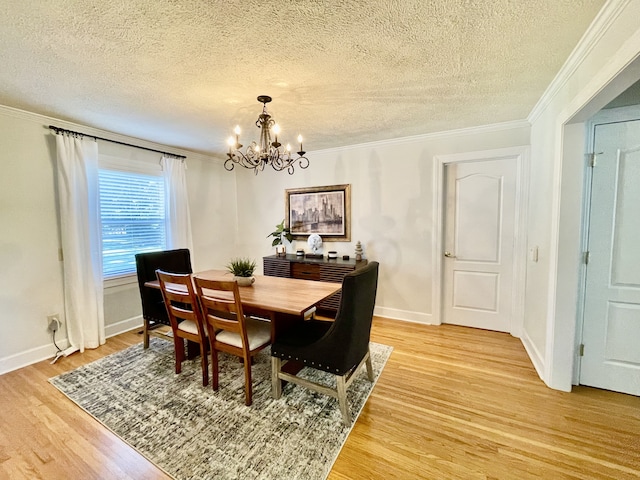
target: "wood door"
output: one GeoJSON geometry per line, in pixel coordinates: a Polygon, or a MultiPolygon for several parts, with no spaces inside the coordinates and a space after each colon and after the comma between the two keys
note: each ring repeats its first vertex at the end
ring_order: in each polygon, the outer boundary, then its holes
{"type": "Polygon", "coordinates": [[[592,170],[592,180],[588,240],[589,260],[586,269],[582,342],[584,346],[580,367],[580,383],[587,385],[640,396],[640,120],[596,125],[594,141],[595,152],[599,152],[592,170]]]}
{"type": "Polygon", "coordinates": [[[505,332],[510,332],[513,309],[515,211],[516,205],[517,163],[511,157],[486,161],[450,163],[445,166],[445,208],[443,280],[443,322],[447,323],[505,332]]]}

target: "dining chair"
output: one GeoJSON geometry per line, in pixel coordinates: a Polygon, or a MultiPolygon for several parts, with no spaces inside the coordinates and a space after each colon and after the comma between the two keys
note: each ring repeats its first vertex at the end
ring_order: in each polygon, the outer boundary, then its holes
{"type": "Polygon", "coordinates": [[[269,322],[250,317],[244,315],[237,281],[222,281],[205,279],[197,277],[194,278],[196,289],[196,293],[202,309],[204,320],[208,329],[211,359],[212,381],[213,390],[218,390],[219,379],[218,370],[218,352],[225,352],[242,358],[244,365],[245,389],[245,404],[249,407],[252,403],[252,381],[251,368],[253,356],[266,347],[271,343],[271,326],[269,322]]]}
{"type": "Polygon", "coordinates": [[[272,365],[272,396],[277,399],[282,395],[282,380],[290,382],[338,399],[344,423],[350,426],[351,416],[346,396],[347,389],[362,366],[365,365],[370,382],[374,380],[369,348],[370,334],[376,295],[379,265],[377,261],[344,276],[342,284],[342,295],[337,315],[333,322],[312,319],[298,324],[278,337],[271,347],[272,365]],[[306,367],[328,372],[336,377],[336,389],[283,371],[284,364],[292,360],[306,367]]]}
{"type": "Polygon", "coordinates": [[[190,274],[174,274],[157,270],[156,272],[172,330],[175,350],[175,374],[181,373],[181,367],[185,357],[185,350],[184,339],[195,342],[199,345],[201,361],[203,386],[208,386],[207,334],[199,304],[190,274]]]}
{"type": "Polygon", "coordinates": [[[189,249],[167,250],[135,254],[137,276],[142,306],[143,322],[143,346],[146,350],[149,345],[149,336],[153,335],[167,339],[166,335],[157,333],[156,328],[165,325],[170,325],[168,314],[160,290],[144,286],[146,282],[157,280],[156,272],[157,268],[167,272],[184,274],[192,272],[190,253],[189,249]]]}

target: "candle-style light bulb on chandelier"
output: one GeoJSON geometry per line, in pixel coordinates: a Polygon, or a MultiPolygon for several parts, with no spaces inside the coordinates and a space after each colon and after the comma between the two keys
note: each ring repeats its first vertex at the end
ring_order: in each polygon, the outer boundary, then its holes
{"type": "Polygon", "coordinates": [[[253,169],[256,174],[264,169],[268,164],[276,171],[286,170],[290,174],[294,173],[295,164],[303,169],[309,167],[309,161],[305,156],[302,143],[302,136],[298,135],[299,150],[296,157],[292,157],[290,143],[285,147],[277,140],[280,132],[280,127],[267,111],[266,104],[273,100],[270,96],[262,95],[257,97],[258,101],[263,104],[263,110],[256,122],[256,126],[260,129],[260,138],[259,143],[251,142],[244,152],[240,149],[244,146],[239,142],[240,127],[236,126],[234,130],[235,135],[228,138],[229,151],[224,166],[229,171],[233,170],[236,164],[248,169],[253,169]],[[271,139],[272,133],[274,137],[273,143],[271,139]]]}

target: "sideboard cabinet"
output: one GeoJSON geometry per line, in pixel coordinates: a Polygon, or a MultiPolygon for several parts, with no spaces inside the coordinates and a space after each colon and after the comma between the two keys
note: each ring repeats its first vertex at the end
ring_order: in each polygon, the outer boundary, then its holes
{"type": "MultiPolygon", "coordinates": [[[[356,261],[352,259],[348,260],[321,258],[323,259],[308,258],[290,253],[285,256],[279,256],[275,255],[263,257],[263,269],[264,275],[291,278],[340,283],[345,275],[367,264],[367,260],[356,261]]],[[[338,292],[317,305],[318,312],[325,315],[334,317],[339,307],[342,292],[338,292]]]]}

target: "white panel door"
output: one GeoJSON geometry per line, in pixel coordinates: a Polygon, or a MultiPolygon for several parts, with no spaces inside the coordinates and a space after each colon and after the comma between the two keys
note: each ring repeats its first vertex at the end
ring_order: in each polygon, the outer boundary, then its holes
{"type": "Polygon", "coordinates": [[[589,260],[586,271],[586,279],[583,328],[584,355],[581,360],[580,384],[588,385],[640,396],[640,120],[596,126],[594,143],[598,158],[592,172],[592,188],[588,238],[589,260]]]}
{"type": "Polygon", "coordinates": [[[497,159],[485,161],[452,163],[445,165],[446,202],[443,277],[443,322],[447,323],[506,332],[510,331],[513,308],[513,261],[515,222],[517,165],[514,159],[497,159]]]}

